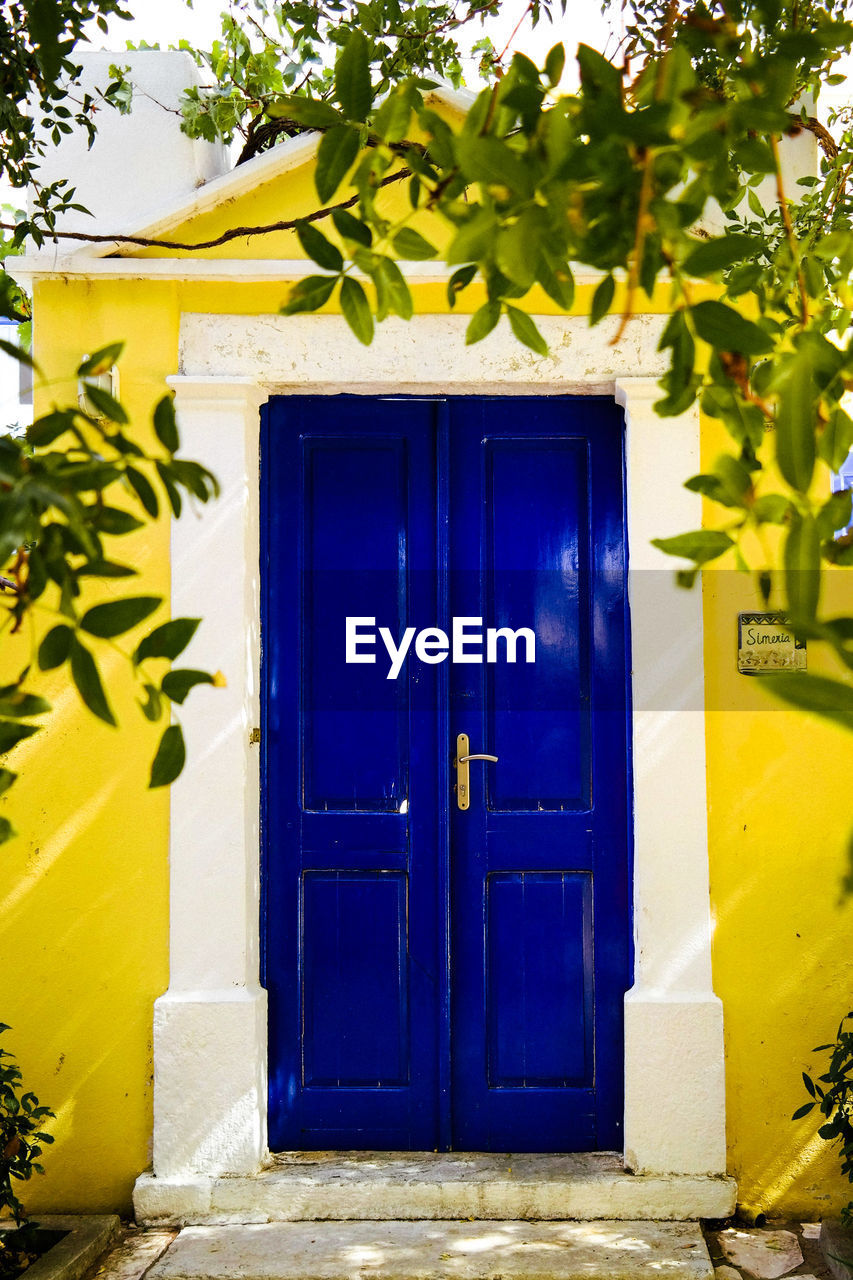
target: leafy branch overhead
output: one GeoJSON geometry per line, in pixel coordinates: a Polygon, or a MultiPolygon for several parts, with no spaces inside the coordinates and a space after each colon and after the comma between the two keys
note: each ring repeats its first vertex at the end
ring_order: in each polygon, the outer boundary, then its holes
{"type": "MultiPolygon", "coordinates": [[[[679,579],[690,586],[701,566],[727,555],[742,571],[752,571],[765,603],[784,606],[798,634],[826,644],[844,668],[853,669],[853,616],[821,613],[823,567],[853,564],[850,492],[830,493],[829,474],[846,463],[853,439],[846,395],[853,382],[853,351],[846,340],[853,306],[853,132],[843,116],[828,131],[803,104],[833,77],[835,61],[853,45],[853,26],[837,0],[738,0],[736,4],[688,0],[636,0],[627,12],[625,39],[614,61],[582,44],[576,53],[580,84],[573,94],[559,90],[568,52],[557,42],[540,68],[519,52],[508,62],[492,49],[482,65],[487,82],[461,123],[439,111],[428,93],[444,65],[422,45],[389,41],[390,5],[368,5],[371,22],[340,23],[340,10],[315,9],[316,21],[337,21],[329,66],[298,59],[304,13],[299,5],[238,4],[254,17],[256,39],[225,29],[214,87],[187,105],[186,131],[212,137],[215,103],[228,93],[236,111],[228,130],[241,130],[247,143],[308,129],[321,133],[315,175],[317,210],[295,225],[302,249],[318,270],[293,287],[283,313],[311,312],[335,300],[357,338],[367,344],[385,316],[411,317],[415,303],[399,260],[440,258],[453,269],[446,291],[450,308],[471,289],[466,342],[479,342],[504,323],[519,341],[544,358],[548,348],[530,312],[574,306],[574,264],[594,268],[602,275],[591,301],[591,324],[617,311],[616,340],[645,296],[665,287],[670,314],[660,343],[670,362],[656,407],[660,415],[680,415],[697,403],[724,427],[731,443],[709,470],[686,481],[711,504],[717,526],[658,541],[659,548],[688,562],[679,579]],[[779,145],[805,130],[818,136],[821,171],[785,187],[779,145]],[[280,80],[258,77],[253,95],[241,91],[256,57],[277,68],[280,80]],[[406,203],[389,199],[391,182],[405,184],[406,203]]],[[[812,674],[766,681],[785,700],[853,728],[848,680],[812,674]]],[[[429,20],[415,4],[401,11],[413,25],[429,20]]]]}
{"type": "MultiPolygon", "coordinates": [[[[705,496],[714,526],[657,542],[660,549],[684,561],[679,580],[690,586],[701,566],[722,559],[753,575],[764,601],[787,610],[798,633],[826,646],[843,673],[765,682],[794,704],[851,726],[848,671],[853,668],[853,614],[827,615],[822,606],[824,569],[853,563],[850,493],[829,493],[829,475],[847,462],[853,436],[846,395],[853,384],[853,350],[847,339],[853,307],[853,129],[843,113],[827,129],[817,121],[809,98],[834,79],[835,62],[853,46],[853,28],[841,0],[637,0],[625,9],[625,38],[612,60],[584,44],[575,51],[556,41],[541,66],[488,40],[488,20],[499,4],[428,5],[412,0],[336,0],[335,4],[232,0],[219,43],[196,56],[214,78],[213,86],[186,94],[183,128],[194,137],[243,136],[244,158],[301,130],[317,131],[316,208],[295,221],[229,230],[217,240],[293,227],[316,270],[293,288],[282,309],[288,315],[337,304],[357,339],[367,345],[386,316],[411,317],[415,302],[400,261],[440,259],[450,267],[447,306],[467,305],[467,343],[480,342],[501,325],[542,359],[547,347],[532,313],[573,308],[576,263],[601,273],[590,303],[590,323],[608,322],[617,341],[645,296],[669,314],[660,342],[669,362],[656,412],[678,416],[697,404],[727,432],[728,444],[707,471],[687,479],[687,488],[705,496]],[[485,85],[463,119],[439,110],[429,91],[442,78],[460,76],[459,27],[484,22],[480,52],[485,85]],[[818,136],[821,172],[786,184],[779,157],[782,141],[807,130],[818,136]],[[567,60],[576,58],[580,87],[564,93],[561,84],[567,60]]],[[[532,0],[531,17],[550,20],[566,9],[532,0]]],[[[108,95],[127,106],[127,89],[118,78],[108,95]]]]}
{"type": "MultiPolygon", "coordinates": [[[[116,594],[119,585],[138,571],[115,557],[115,540],[145,529],[165,509],[179,517],[186,501],[206,503],[219,492],[217,481],[204,466],[179,456],[180,444],[171,396],[162,397],[154,410],[153,426],[158,448],[149,452],[130,435],[126,409],[94,380],[120,358],[122,343],[103,348],[82,362],[77,371],[83,390],[82,406],[55,408],[37,418],[24,434],[0,435],[0,562],[3,566],[0,630],[13,634],[29,627],[34,656],[15,681],[0,688],[0,756],[36,733],[51,704],[29,688],[34,663],[41,672],[64,668],[87,709],[108,725],[118,724],[103,672],[103,657],[121,656],[136,683],[140,710],[149,721],[159,721],[197,685],[223,683],[221,676],[193,669],[163,669],[163,661],[176,661],[199,626],[199,619],[159,620],[148,629],[165,602],[159,595],[116,594]],[[110,587],[110,598],[91,604],[91,585],[98,580],[110,587]],[[40,620],[53,621],[42,637],[36,645],[36,628],[40,620]],[[126,649],[121,641],[132,633],[134,638],[126,649]]],[[[151,768],[150,787],[169,785],[182,769],[186,753],[179,723],[165,727],[151,768]]],[[[6,792],[17,775],[5,767],[0,772],[0,792],[6,792]]],[[[0,841],[14,834],[10,819],[0,816],[0,841]]]]}

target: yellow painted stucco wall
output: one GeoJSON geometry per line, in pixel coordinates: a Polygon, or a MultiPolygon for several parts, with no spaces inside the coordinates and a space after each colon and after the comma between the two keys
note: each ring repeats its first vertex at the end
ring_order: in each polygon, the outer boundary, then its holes
{"type": "MultiPolygon", "coordinates": [[[[23,834],[4,848],[0,950],[7,961],[2,1017],[14,1027],[3,1039],[18,1056],[29,1086],[57,1111],[55,1147],[47,1152],[47,1176],[30,1184],[26,1199],[35,1210],[128,1210],[134,1177],[149,1163],[152,1116],[151,1003],[168,985],[168,797],[144,789],[158,729],[143,721],[128,689],[115,699],[123,729],[114,731],[82,711],[72,691],[61,692],[52,726],[16,753],[24,778],[2,802],[23,834]]],[[[850,781],[853,744],[842,732],[771,706],[756,680],[735,674],[737,612],[757,606],[748,580],[730,569],[707,571],[704,584],[709,818],[715,985],[725,1007],[730,1171],[739,1181],[742,1202],[814,1216],[839,1207],[847,1198],[834,1155],[816,1138],[812,1119],[792,1124],[789,1116],[804,1098],[799,1072],[812,1062],[811,1046],[830,1038],[851,1001],[851,900],[838,904],[848,827],[853,821],[850,781]]],[[[276,313],[285,294],[282,284],[46,281],[36,288],[36,355],[51,378],[68,374],[87,350],[123,338],[121,397],[142,432],[168,375],[178,371],[178,324],[181,312],[276,313]]],[[[236,223],[255,225],[314,207],[309,174],[300,171],[173,231],[173,238],[205,239],[236,223]]],[[[155,535],[116,545],[145,572],[133,587],[165,594],[168,584],[168,527],[162,520],[155,535]]],[[[220,256],[301,256],[292,233],[230,244],[220,256]]],[[[417,289],[416,311],[444,311],[443,287],[417,289]]],[[[30,660],[32,637],[21,636],[4,659],[15,671],[30,660]]],[[[73,381],[41,390],[37,409],[73,396],[73,381]]],[[[849,574],[835,573],[831,590],[850,607],[849,574]]],[[[705,424],[706,461],[711,463],[720,443],[714,424],[705,424]]],[[[126,582],[93,588],[93,599],[127,592],[126,582]]],[[[458,309],[471,311],[483,298],[471,288],[458,309]]],[[[531,308],[552,313],[553,305],[540,295],[531,308]]],[[[579,291],[577,310],[589,307],[590,289],[579,291]]],[[[216,697],[215,690],[201,689],[193,697],[216,697]]],[[[43,679],[47,695],[60,684],[43,679]]],[[[663,291],[654,309],[667,306],[663,291]]]]}

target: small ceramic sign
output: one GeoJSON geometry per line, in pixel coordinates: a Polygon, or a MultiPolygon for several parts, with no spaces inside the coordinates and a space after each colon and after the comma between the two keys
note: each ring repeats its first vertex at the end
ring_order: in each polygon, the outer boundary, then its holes
{"type": "Polygon", "coordinates": [[[787,620],[784,614],[763,612],[759,613],[740,613],[738,621],[738,672],[749,675],[760,675],[784,671],[805,670],[807,665],[806,641],[795,638],[786,628],[787,620]]]}

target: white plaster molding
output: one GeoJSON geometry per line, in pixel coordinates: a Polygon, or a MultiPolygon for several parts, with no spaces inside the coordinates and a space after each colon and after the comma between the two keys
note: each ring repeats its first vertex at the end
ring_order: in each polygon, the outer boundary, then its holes
{"type": "Polygon", "coordinates": [[[188,313],[181,318],[180,371],[188,375],[247,377],[275,392],[356,393],[372,394],[418,392],[465,394],[511,393],[522,395],[589,393],[613,394],[617,379],[629,372],[653,378],[664,372],[666,359],[657,349],[666,316],[636,316],[617,345],[610,344],[620,325],[619,316],[608,317],[592,329],[585,317],[536,316],[536,321],[551,350],[545,358],[520,345],[503,322],[485,340],[466,348],[463,337],[470,317],[462,315],[419,315],[408,323],[393,317],[379,325],[369,355],[339,316],[236,316],[188,313]]]}
{"type": "MultiPolygon", "coordinates": [[[[155,1179],[180,1179],[183,1166],[206,1178],[256,1169],[263,1162],[262,1102],[253,1100],[244,1116],[245,1080],[221,1067],[214,1109],[223,1143],[198,1121],[214,1091],[202,1082],[199,1103],[185,1085],[199,1081],[199,1060],[188,1029],[195,1024],[229,1027],[222,987],[244,989],[258,1016],[257,967],[258,772],[247,738],[259,696],[257,406],[270,393],[294,393],[615,394],[626,410],[635,718],[635,982],[626,999],[626,1164],[647,1173],[721,1174],[725,1167],[722,1017],[711,983],[704,746],[701,600],[697,594],[675,592],[670,565],[647,540],[698,521],[694,496],[681,492],[682,479],[698,466],[698,414],[659,420],[651,409],[664,361],[656,348],[664,316],[638,317],[617,345],[609,345],[619,318],[590,330],[584,318],[535,317],[552,348],[545,359],[521,348],[502,327],[472,349],[462,345],[466,317],[429,315],[382,325],[369,355],[335,316],[183,315],[179,375],[173,381],[187,450],[205,458],[227,483],[223,502],[174,536],[175,610],[207,617],[192,657],[228,672],[227,703],[212,689],[205,707],[191,714],[190,767],[172,793],[172,988],[158,1005],[159,1031],[155,1047],[155,1179]],[[678,663],[660,645],[667,627],[678,637],[678,663]],[[240,1117],[233,1132],[222,1122],[223,1113],[240,1117]],[[177,1117],[178,1098],[195,1119],[177,1117]],[[178,1123],[174,1141],[160,1129],[178,1123]],[[649,592],[639,573],[657,585],[649,592]]],[[[266,1028],[256,1021],[244,1044],[242,1069],[257,1083],[266,1072],[266,1028]]]]}
{"type": "Polygon", "coordinates": [[[255,1171],[266,1156],[266,994],[259,986],[259,782],[258,747],[250,745],[250,729],[259,723],[258,655],[260,642],[258,545],[258,409],[263,397],[250,380],[220,383],[214,388],[172,378],[183,445],[189,455],[203,458],[223,486],[219,500],[197,513],[188,511],[172,531],[172,615],[204,618],[204,623],[184,655],[191,666],[224,671],[228,687],[201,690],[193,714],[184,717],[189,763],[171,793],[170,881],[170,987],[155,1005],[155,1095],[154,1168],[159,1176],[255,1171]]]}
{"type": "MultiPolygon", "coordinates": [[[[316,264],[306,259],[249,259],[173,257],[143,258],[130,256],[102,258],[80,251],[67,253],[54,244],[34,253],[6,259],[5,269],[21,286],[30,289],[34,280],[85,279],[159,280],[216,283],[292,283],[317,272],[316,264]]],[[[397,265],[411,285],[446,284],[456,268],[443,263],[399,260],[397,265]]],[[[598,284],[606,273],[580,265],[572,268],[576,286],[598,284]]],[[[351,273],[361,280],[369,279],[365,273],[356,268],[351,273]]]]}

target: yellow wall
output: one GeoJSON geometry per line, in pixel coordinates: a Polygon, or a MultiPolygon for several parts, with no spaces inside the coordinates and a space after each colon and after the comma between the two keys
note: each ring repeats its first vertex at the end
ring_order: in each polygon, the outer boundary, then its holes
{"type": "MultiPolygon", "coordinates": [[[[167,796],[144,790],[157,730],[145,724],[128,696],[116,699],[123,726],[120,733],[97,722],[66,692],[52,728],[18,753],[25,777],[3,801],[23,835],[5,848],[0,943],[6,961],[2,1018],[14,1026],[3,1042],[17,1053],[29,1085],[58,1112],[47,1177],[33,1181],[26,1197],[35,1209],[129,1209],[131,1185],[151,1154],[151,1002],[167,986],[167,796]]],[[[793,1125],[789,1116],[804,1098],[799,1072],[813,1061],[810,1048],[831,1037],[850,1000],[850,903],[838,904],[849,812],[851,745],[841,732],[770,706],[757,681],[734,671],[737,611],[757,607],[747,579],[725,569],[705,574],[709,809],[715,984],[725,1004],[731,1172],[740,1180],[742,1201],[815,1216],[847,1200],[834,1155],[816,1138],[812,1119],[793,1125]]],[[[128,343],[121,361],[122,397],[137,424],[145,423],[168,375],[176,371],[180,312],[276,312],[284,297],[284,286],[59,281],[41,284],[36,293],[36,354],[51,375],[74,368],[82,352],[119,338],[128,343]]],[[[180,230],[195,240],[237,222],[259,223],[310,202],[310,185],[299,173],[180,230]]],[[[145,568],[144,590],[167,591],[168,529],[163,521],[153,539],[123,543],[120,550],[145,568]]],[[[230,248],[225,255],[300,256],[292,235],[230,248]]],[[[444,310],[443,288],[419,289],[416,310],[444,310]]],[[[40,393],[40,407],[72,393],[67,384],[40,393]]],[[[21,637],[9,669],[29,659],[31,639],[21,637]]],[[[100,597],[126,592],[127,583],[96,588],[100,597]]],[[[472,310],[482,297],[470,289],[459,310],[472,310]]],[[[847,575],[835,574],[834,590],[849,593],[847,575]]],[[[718,447],[716,434],[706,431],[709,461],[718,447]]],[[[532,306],[551,312],[552,305],[539,297],[532,306]]]]}

